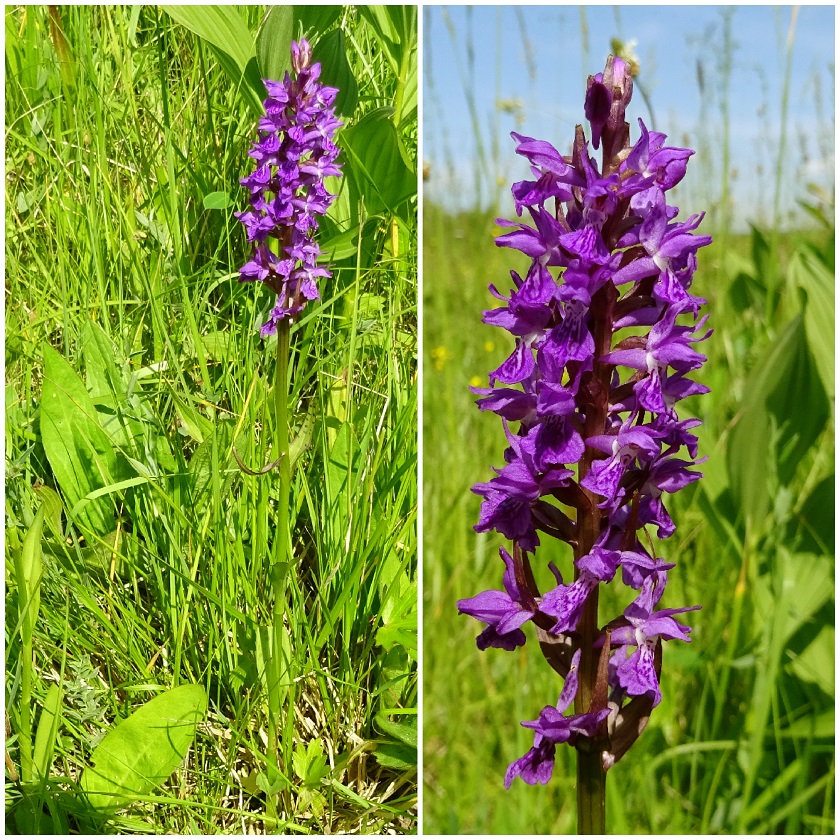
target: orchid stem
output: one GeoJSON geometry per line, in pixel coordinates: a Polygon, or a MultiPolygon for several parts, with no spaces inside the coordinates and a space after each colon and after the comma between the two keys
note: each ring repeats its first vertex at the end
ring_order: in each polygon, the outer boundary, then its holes
{"type": "MultiPolygon", "coordinates": [[[[289,520],[289,500],[291,477],[291,468],[289,456],[288,381],[290,346],[290,323],[285,318],[277,326],[277,351],[274,388],[275,406],[275,441],[276,457],[280,458],[277,510],[277,525],[274,542],[274,557],[270,567],[270,578],[272,593],[272,612],[268,670],[268,779],[272,790],[280,776],[279,735],[284,694],[283,683],[289,684],[290,675],[290,657],[284,622],[286,610],[286,580],[291,552],[289,520]]],[[[274,816],[274,794],[270,793],[267,798],[270,815],[274,816]]]]}

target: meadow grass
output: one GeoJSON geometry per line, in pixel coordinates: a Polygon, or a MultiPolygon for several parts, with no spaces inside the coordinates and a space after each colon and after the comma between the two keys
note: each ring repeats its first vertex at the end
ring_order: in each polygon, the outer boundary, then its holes
{"type": "MultiPolygon", "coordinates": [[[[263,830],[267,719],[262,681],[271,605],[268,582],[276,488],[274,476],[246,476],[237,466],[233,448],[250,468],[261,468],[271,452],[274,345],[257,334],[274,297],[266,289],[236,282],[249,250],[232,210],[246,206],[238,180],[253,168],[246,154],[255,133],[255,115],[219,64],[218,54],[156,7],[101,8],[6,8],[6,702],[11,724],[7,769],[7,813],[72,831],[91,829],[74,787],[104,731],[163,689],[193,682],[206,688],[210,706],[186,762],[165,786],[113,817],[109,829],[122,832],[241,833],[263,830]],[[45,347],[52,347],[71,364],[96,408],[90,421],[105,431],[115,473],[88,497],[58,475],[45,447],[41,423],[57,409],[43,403],[45,347]],[[36,799],[18,783],[20,726],[31,712],[21,704],[21,580],[13,567],[41,507],[46,510],[40,602],[33,642],[32,714],[38,723],[50,685],[61,689],[49,776],[36,799]]],[[[295,570],[289,577],[286,635],[290,665],[281,735],[286,806],[278,829],[298,833],[413,831],[416,823],[416,415],[416,201],[409,196],[398,214],[357,198],[342,224],[325,223],[334,248],[333,276],[292,331],[290,403],[296,460],[290,495],[295,570]]],[[[411,62],[394,70],[377,41],[382,33],[348,7],[339,15],[360,97],[350,124],[398,100],[399,132],[409,167],[417,135],[406,101],[411,62]]],[[[256,32],[262,10],[250,6],[245,21],[256,32]]]]}
{"type": "MultiPolygon", "coordinates": [[[[793,370],[771,354],[793,322],[798,330],[805,296],[790,281],[807,253],[833,282],[833,228],[780,237],[777,264],[768,265],[769,243],[762,233],[729,237],[729,252],[713,244],[701,254],[694,292],[708,298],[714,335],[703,349],[710,355],[702,377],[713,393],[695,402],[688,413],[704,420],[699,439],[705,479],[669,503],[678,533],[656,549],[676,564],[667,606],[702,604],[702,611],[692,614],[693,643],[673,646],[666,652],[662,678],[663,699],[639,741],[608,774],[607,825],[611,833],[826,833],[833,828],[833,411],[814,371],[813,354],[799,331],[793,370]],[[746,425],[741,420],[760,397],[770,406],[767,429],[746,425]],[[767,375],[767,363],[781,367],[773,392],[756,391],[756,382],[767,375]]],[[[554,777],[547,788],[516,783],[506,792],[501,784],[506,766],[531,746],[530,732],[517,725],[556,701],[561,684],[530,643],[512,653],[475,649],[479,623],[457,613],[456,600],[499,585],[498,536],[474,533],[481,499],[468,488],[491,477],[491,465],[501,466],[505,440],[496,418],[477,411],[469,385],[486,385],[486,374],[511,352],[501,332],[480,324],[481,311],[497,304],[485,287],[491,281],[504,290],[509,269],[523,270],[519,254],[492,245],[500,230],[484,212],[453,215],[427,203],[424,208],[424,775],[424,830],[431,833],[574,833],[576,824],[574,750],[558,750],[554,777]]],[[[550,559],[570,575],[570,552],[546,539],[539,553],[538,574],[550,559]]],[[[623,607],[607,586],[601,614],[610,617],[623,607]]]]}

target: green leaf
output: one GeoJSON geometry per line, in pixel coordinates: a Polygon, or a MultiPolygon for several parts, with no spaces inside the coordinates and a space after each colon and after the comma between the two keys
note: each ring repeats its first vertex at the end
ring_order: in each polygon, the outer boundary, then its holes
{"type": "Polygon", "coordinates": [[[378,714],[375,718],[375,723],[384,733],[416,750],[418,744],[417,717],[409,717],[411,723],[407,724],[398,723],[391,721],[384,715],[378,714]]]}
{"type": "Polygon", "coordinates": [[[367,114],[360,122],[342,132],[342,143],[357,190],[364,198],[369,215],[387,210],[395,214],[399,206],[417,193],[417,174],[409,168],[403,155],[395,126],[390,118],[393,112],[390,108],[381,108],[367,114]]]}
{"type": "Polygon", "coordinates": [[[728,439],[727,452],[727,463],[732,491],[749,528],[759,528],[769,510],[770,496],[767,472],[767,464],[769,452],[770,426],[769,414],[763,402],[758,400],[746,403],[728,439]]]}
{"type": "Polygon", "coordinates": [[[321,5],[310,4],[294,6],[295,20],[299,22],[304,36],[310,36],[317,33],[323,33],[328,29],[340,18],[343,7],[339,5],[321,5]]]}
{"type": "Polygon", "coordinates": [[[367,219],[361,230],[356,226],[327,238],[322,238],[319,244],[323,253],[327,256],[330,263],[356,256],[358,252],[360,233],[363,238],[374,233],[380,223],[375,219],[367,219]]]}
{"type": "Polygon", "coordinates": [[[234,203],[230,195],[223,191],[215,191],[204,196],[203,203],[204,208],[210,210],[225,210],[232,206],[234,203]]]}
{"type": "Polygon", "coordinates": [[[769,510],[770,500],[769,474],[772,431],[771,414],[776,423],[781,445],[778,454],[778,471],[783,481],[788,481],[799,458],[812,444],[827,420],[827,408],[824,392],[808,373],[808,356],[801,313],[791,321],[760,362],[751,372],[741,411],[728,440],[727,451],[727,464],[733,495],[739,503],[745,519],[758,526],[769,510]]]}
{"type": "Polygon", "coordinates": [[[83,329],[82,338],[82,356],[84,361],[85,381],[88,392],[95,403],[105,402],[110,405],[114,405],[114,399],[126,393],[126,385],[124,377],[115,360],[115,350],[113,342],[100,326],[92,321],[87,321],[83,329]]]}
{"type": "Polygon", "coordinates": [[[322,67],[321,80],[326,85],[337,88],[339,92],[335,101],[335,108],[337,113],[347,117],[353,115],[358,99],[358,85],[347,58],[346,49],[346,39],[344,33],[341,29],[335,29],[320,39],[313,49],[313,61],[320,62],[322,67]]]}
{"type": "Polygon", "coordinates": [[[82,774],[81,787],[88,795],[89,802],[99,810],[109,811],[123,807],[139,797],[150,793],[154,788],[163,784],[184,759],[193,740],[197,724],[204,718],[207,708],[207,697],[204,687],[197,685],[183,685],[165,692],[149,701],[110,731],[91,754],[91,765],[82,774]]]}
{"type": "Polygon", "coordinates": [[[45,485],[34,487],[34,491],[41,501],[41,506],[44,511],[46,523],[55,537],[62,537],[61,519],[61,515],[63,508],[62,500],[58,493],[52,488],[45,485]]]}
{"type": "Polygon", "coordinates": [[[799,679],[814,683],[820,687],[827,695],[834,697],[835,636],[833,627],[823,627],[808,647],[791,661],[790,666],[799,679]]]}
{"type": "Polygon", "coordinates": [[[234,6],[206,5],[166,5],[162,7],[174,20],[229,56],[242,74],[251,58],[255,56],[254,39],[238,8],[234,6]]]}
{"type": "Polygon", "coordinates": [[[396,34],[399,43],[405,48],[410,48],[417,38],[417,5],[387,5],[383,7],[372,7],[380,10],[384,8],[385,13],[390,21],[392,29],[396,34]]]}
{"type": "MultiPolygon", "coordinates": [[[[40,424],[41,435],[45,451],[54,475],[71,508],[74,508],[94,490],[113,484],[125,476],[120,466],[115,448],[99,423],[95,406],[79,378],[66,360],[48,344],[43,349],[44,371],[40,424]]],[[[103,497],[85,504],[77,518],[79,524],[99,534],[110,532],[113,521],[113,503],[107,498],[103,497]]]]}
{"type": "Polygon", "coordinates": [[[398,770],[408,770],[416,767],[417,763],[417,750],[402,743],[386,742],[381,745],[375,750],[374,754],[377,760],[380,765],[398,770]]]}
{"type": "Polygon", "coordinates": [[[767,399],[766,404],[775,422],[776,430],[775,457],[780,484],[790,484],[803,458],[818,439],[830,416],[831,408],[808,345],[805,329],[800,322],[787,359],[788,368],[767,399]]]}
{"type": "Polygon", "coordinates": [[[416,612],[411,612],[398,618],[379,628],[376,633],[376,643],[386,650],[390,650],[397,645],[403,646],[416,660],[417,650],[417,628],[418,624],[416,612]]]}
{"type": "Polygon", "coordinates": [[[788,727],[779,731],[779,736],[783,738],[808,739],[813,738],[825,738],[834,739],[835,729],[835,711],[830,708],[816,715],[812,713],[805,714],[788,727]]]}
{"type": "Polygon", "coordinates": [[[815,487],[801,506],[797,515],[802,531],[800,550],[805,552],[820,553],[830,556],[834,553],[835,484],[835,475],[833,473],[824,479],[815,487]]]}
{"type": "Polygon", "coordinates": [[[807,298],[805,310],[805,329],[809,346],[825,391],[831,401],[834,397],[835,382],[834,337],[834,275],[811,251],[799,250],[793,256],[789,270],[796,285],[804,291],[807,298]]]}
{"type": "Polygon", "coordinates": [[[49,775],[60,718],[62,695],[60,687],[54,684],[50,687],[45,698],[41,715],[39,721],[33,751],[33,764],[41,779],[47,779],[49,775]]]}
{"type": "Polygon", "coordinates": [[[20,617],[21,638],[24,645],[30,645],[37,621],[40,604],[40,585],[43,567],[43,557],[41,543],[46,509],[42,506],[36,514],[32,523],[28,529],[15,565],[18,591],[18,605],[20,617]]]}
{"type": "Polygon", "coordinates": [[[753,586],[752,595],[756,610],[757,628],[761,628],[770,616],[779,612],[778,593],[783,584],[789,590],[788,609],[781,626],[781,638],[786,643],[806,624],[816,622],[814,616],[833,595],[833,559],[826,556],[784,552],[778,556],[774,580],[770,574],[757,575],[753,586]]]}
{"type": "Polygon", "coordinates": [[[236,6],[192,6],[176,5],[162,7],[173,19],[207,42],[223,70],[240,89],[240,93],[253,111],[259,114],[262,110],[261,100],[266,92],[261,82],[257,65],[254,38],[236,6]]]}
{"type": "Polygon", "coordinates": [[[286,5],[272,5],[264,17],[256,39],[256,53],[259,70],[262,78],[278,81],[283,79],[286,71],[291,68],[290,50],[293,34],[293,7],[286,5]]]}
{"type": "Polygon", "coordinates": [[[296,747],[292,759],[293,768],[295,773],[307,787],[318,787],[324,777],[329,771],[322,748],[317,740],[311,740],[305,746],[299,743],[296,747]]]}

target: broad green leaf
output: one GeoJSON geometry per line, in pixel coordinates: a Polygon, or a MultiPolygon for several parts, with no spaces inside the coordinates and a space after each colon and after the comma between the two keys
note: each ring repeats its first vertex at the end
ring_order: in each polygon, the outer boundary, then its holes
{"type": "Polygon", "coordinates": [[[108,811],[123,807],[139,797],[150,793],[154,788],[163,784],[184,759],[193,740],[197,724],[204,718],[207,708],[207,697],[204,687],[197,685],[183,685],[165,692],[149,701],[110,731],[94,750],[91,756],[91,766],[82,773],[81,786],[94,808],[108,811]]]}
{"type": "Polygon", "coordinates": [[[834,627],[823,627],[808,647],[791,661],[790,667],[800,679],[815,683],[829,696],[834,697],[835,641],[834,627]]]}
{"type": "Polygon", "coordinates": [[[213,430],[213,424],[193,406],[179,397],[170,385],[169,392],[174,404],[175,410],[185,432],[201,444],[213,430]]]}
{"type": "Polygon", "coordinates": [[[415,52],[410,58],[405,78],[401,104],[397,110],[395,117],[397,125],[401,128],[407,124],[416,120],[418,105],[418,64],[415,52]]]}
{"type": "MultiPolygon", "coordinates": [[[[322,252],[327,256],[330,263],[357,256],[360,231],[357,226],[344,231],[327,238],[321,238],[320,245],[322,252]]],[[[378,226],[378,221],[374,219],[368,219],[365,223],[361,232],[363,237],[374,234],[378,226]]]]}
{"type": "Polygon", "coordinates": [[[375,718],[375,723],[384,733],[401,742],[416,749],[418,744],[417,720],[415,716],[409,717],[410,724],[392,722],[384,714],[378,714],[375,718]]]}
{"type": "Polygon", "coordinates": [[[781,552],[777,559],[776,577],[772,580],[769,574],[760,575],[756,577],[752,592],[757,614],[757,621],[760,627],[778,608],[778,591],[783,584],[790,590],[789,609],[783,625],[783,640],[787,641],[809,620],[813,621],[814,614],[833,596],[833,561],[830,557],[802,553],[796,554],[781,552]]]}
{"type": "Polygon", "coordinates": [[[223,191],[215,191],[204,196],[203,203],[204,208],[210,210],[222,210],[230,208],[234,203],[230,195],[223,191]]]}
{"type": "Polygon", "coordinates": [[[381,108],[367,114],[360,122],[343,131],[342,140],[346,157],[360,194],[365,196],[365,203],[369,213],[375,213],[387,210],[395,214],[400,205],[416,194],[417,188],[416,172],[412,171],[405,161],[396,130],[391,119],[393,109],[381,108]]]}
{"type": "Polygon", "coordinates": [[[732,490],[746,521],[752,522],[754,526],[759,526],[770,507],[770,490],[768,482],[768,457],[770,452],[771,422],[768,402],[773,395],[785,393],[779,388],[790,384],[791,372],[802,342],[802,315],[794,318],[751,374],[738,420],[729,436],[727,446],[727,463],[732,490]]]}
{"type": "Polygon", "coordinates": [[[315,34],[326,32],[341,16],[343,7],[339,5],[323,5],[307,4],[307,5],[294,5],[294,16],[305,36],[310,37],[315,34]]]}
{"type": "Polygon", "coordinates": [[[286,71],[291,68],[290,48],[293,34],[293,7],[286,5],[272,5],[264,17],[256,39],[256,53],[259,70],[262,78],[282,82],[286,71]]]}
{"type": "Polygon", "coordinates": [[[334,224],[339,231],[354,231],[358,226],[358,205],[354,204],[350,194],[354,192],[345,172],[345,177],[328,176],[324,182],[325,189],[337,197],[330,207],[326,219],[334,224]]]}
{"type": "Polygon", "coordinates": [[[41,779],[47,779],[49,775],[60,718],[62,695],[60,687],[55,684],[50,687],[45,698],[41,715],[39,721],[33,751],[33,764],[41,779]]]}
{"type": "Polygon", "coordinates": [[[223,70],[240,89],[240,93],[255,113],[262,113],[261,101],[266,93],[260,79],[257,65],[254,38],[236,6],[192,6],[176,5],[162,7],[173,19],[207,42],[223,70]]]}
{"type": "MultiPolygon", "coordinates": [[[[44,373],[40,425],[44,448],[55,477],[72,510],[94,490],[113,484],[125,476],[113,444],[100,425],[95,406],[81,381],[67,361],[49,345],[45,345],[43,353],[44,361],[44,373]]],[[[80,525],[100,534],[110,532],[113,521],[113,504],[109,498],[103,497],[85,504],[76,518],[80,525]]]]}
{"type": "Polygon", "coordinates": [[[417,763],[417,753],[416,749],[401,743],[387,742],[382,744],[375,750],[374,754],[379,764],[384,767],[392,768],[398,770],[408,770],[416,767],[417,763]]]}
{"type": "Polygon", "coordinates": [[[251,58],[255,56],[254,39],[238,8],[234,6],[208,5],[166,5],[162,7],[174,20],[231,57],[242,74],[251,58]]]}
{"type": "Polygon", "coordinates": [[[302,743],[297,744],[292,759],[293,768],[296,775],[309,787],[317,787],[323,778],[329,771],[321,745],[317,740],[313,739],[304,746],[302,743]]]}
{"type": "Polygon", "coordinates": [[[321,79],[326,85],[337,88],[339,92],[335,101],[335,108],[337,113],[347,117],[353,115],[358,99],[358,86],[347,58],[346,49],[346,39],[344,33],[341,29],[335,29],[320,39],[313,49],[313,60],[321,63],[322,68],[321,79]]]}
{"type": "MultiPolygon", "coordinates": [[[[417,40],[417,5],[385,5],[384,10],[390,20],[392,31],[395,32],[400,43],[404,48],[408,48],[417,40]]],[[[372,7],[381,9],[384,7],[372,7]]]]}
{"type": "Polygon", "coordinates": [[[301,424],[290,443],[289,450],[290,468],[294,468],[297,462],[303,454],[311,445],[315,424],[316,405],[314,399],[310,404],[301,424]]]}
{"type": "Polygon", "coordinates": [[[785,374],[778,382],[766,402],[767,407],[774,419],[777,431],[776,437],[775,458],[780,484],[787,485],[792,481],[801,461],[817,440],[829,419],[831,409],[806,339],[805,329],[800,322],[796,335],[796,341],[790,349],[787,361],[789,366],[785,374]]]}
{"type": "Polygon", "coordinates": [[[798,511],[798,519],[801,530],[800,550],[834,556],[835,485],[835,476],[833,473],[820,482],[811,492],[798,511]]]}
{"type": "Polygon", "coordinates": [[[759,528],[769,510],[770,494],[767,471],[767,463],[770,451],[770,418],[763,401],[753,400],[745,404],[738,421],[729,435],[727,446],[727,463],[729,471],[731,488],[746,522],[753,528],[759,528]]]}
{"type": "Polygon", "coordinates": [[[834,274],[810,251],[799,250],[793,256],[789,269],[796,285],[804,291],[807,298],[805,310],[805,328],[809,346],[826,393],[832,401],[835,393],[834,314],[835,308],[834,296],[835,282],[834,274]]]}
{"type": "Polygon", "coordinates": [[[418,619],[416,610],[393,620],[379,628],[376,633],[376,644],[388,651],[392,650],[396,646],[400,646],[416,660],[417,656],[417,637],[418,619]]]}

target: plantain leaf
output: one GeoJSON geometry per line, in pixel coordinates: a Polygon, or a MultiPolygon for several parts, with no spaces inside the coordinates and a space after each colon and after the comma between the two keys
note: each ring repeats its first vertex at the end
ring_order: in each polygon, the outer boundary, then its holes
{"type": "Polygon", "coordinates": [[[149,701],[110,731],[94,750],[91,756],[91,767],[86,768],[81,777],[81,789],[87,793],[90,804],[99,810],[110,811],[123,807],[136,799],[149,793],[156,787],[163,784],[184,759],[193,740],[197,724],[204,718],[207,708],[206,690],[200,685],[183,685],[165,692],[149,701]]]}
{"type": "Polygon", "coordinates": [[[78,523],[98,534],[105,534],[113,528],[113,502],[106,497],[86,501],[93,490],[114,484],[127,476],[111,441],[100,425],[95,405],[78,376],[66,360],[48,344],[43,349],[44,367],[44,381],[41,406],[40,427],[44,449],[55,477],[72,510],[86,499],[77,517],[78,523]]]}

